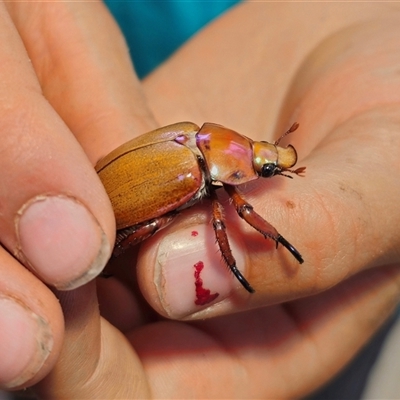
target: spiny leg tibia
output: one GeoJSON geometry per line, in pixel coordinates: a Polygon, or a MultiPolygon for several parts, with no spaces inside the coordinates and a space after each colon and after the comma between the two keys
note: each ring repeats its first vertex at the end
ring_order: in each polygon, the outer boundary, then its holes
{"type": "Polygon", "coordinates": [[[113,256],[118,256],[124,252],[129,248],[139,243],[155,234],[158,231],[169,225],[177,214],[178,213],[170,213],[160,217],[147,221],[117,231],[115,246],[113,252],[113,256]]]}
{"type": "Polygon", "coordinates": [[[219,201],[215,192],[215,190],[211,191],[212,208],[212,212],[213,226],[215,233],[217,242],[224,261],[230,269],[234,275],[248,292],[253,293],[256,292],[239,270],[236,265],[236,261],[232,253],[229,243],[224,222],[223,211],[222,206],[219,201]]]}
{"type": "Polygon", "coordinates": [[[223,186],[232,200],[238,214],[242,218],[251,226],[262,234],[265,238],[269,238],[275,241],[278,247],[278,243],[282,244],[296,259],[301,265],[304,261],[298,250],[281,235],[278,232],[275,228],[258,214],[249,203],[246,202],[234,186],[228,185],[223,186]]]}

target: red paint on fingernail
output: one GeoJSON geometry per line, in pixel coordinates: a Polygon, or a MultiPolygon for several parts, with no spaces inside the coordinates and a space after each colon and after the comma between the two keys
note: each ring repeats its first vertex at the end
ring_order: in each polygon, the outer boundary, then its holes
{"type": "Polygon", "coordinates": [[[194,237],[198,236],[198,231],[192,231],[191,234],[192,237],[194,237]]]}
{"type": "MultiPolygon", "coordinates": [[[[194,265],[195,270],[194,274],[195,278],[196,298],[195,303],[197,305],[204,305],[209,303],[216,299],[219,295],[219,293],[213,293],[212,295],[210,290],[203,287],[203,281],[200,276],[200,274],[204,267],[204,262],[200,261],[195,264],[194,265]]],[[[192,235],[194,231],[193,230],[192,235]]]]}

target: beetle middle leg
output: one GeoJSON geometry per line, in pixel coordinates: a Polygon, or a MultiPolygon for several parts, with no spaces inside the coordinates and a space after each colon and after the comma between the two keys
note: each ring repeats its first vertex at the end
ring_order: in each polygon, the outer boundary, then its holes
{"type": "Polygon", "coordinates": [[[276,247],[280,243],[293,255],[300,264],[304,262],[303,258],[296,248],[291,244],[282,236],[279,233],[272,225],[265,220],[257,213],[256,213],[251,205],[245,201],[234,186],[224,184],[224,188],[232,200],[238,214],[242,218],[250,225],[259,232],[266,238],[270,238],[276,242],[276,247]]]}
{"type": "Polygon", "coordinates": [[[178,213],[177,212],[173,212],[157,218],[139,224],[128,227],[117,231],[115,246],[113,252],[113,256],[117,256],[121,254],[131,247],[139,243],[155,234],[158,231],[162,229],[171,223],[174,218],[178,213]]]}
{"type": "Polygon", "coordinates": [[[236,261],[232,254],[227,235],[224,221],[222,205],[220,203],[216,194],[215,189],[213,189],[210,194],[212,202],[212,210],[213,226],[215,233],[217,242],[224,261],[230,269],[234,275],[248,292],[253,293],[256,292],[239,270],[236,265],[236,261]]]}

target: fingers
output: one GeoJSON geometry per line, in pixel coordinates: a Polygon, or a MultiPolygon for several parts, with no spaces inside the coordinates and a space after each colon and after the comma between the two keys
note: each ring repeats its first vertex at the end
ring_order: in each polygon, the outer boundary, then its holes
{"type": "Polygon", "coordinates": [[[0,51],[0,58],[9,60],[1,65],[1,73],[7,78],[2,81],[2,91],[9,95],[0,99],[3,156],[0,164],[4,174],[0,191],[0,201],[2,205],[0,241],[42,280],[61,289],[69,289],[79,286],[92,279],[102,270],[110,254],[115,234],[114,217],[106,194],[93,168],[93,164],[114,146],[136,132],[135,128],[151,123],[142,100],[133,105],[135,98],[140,98],[138,90],[129,91],[137,86],[120,34],[102,5],[93,3],[91,7],[68,4],[49,4],[39,8],[36,3],[9,4],[9,10],[19,31],[14,26],[5,9],[0,10],[6,23],[1,26],[5,44],[0,51]],[[110,29],[108,40],[104,40],[103,35],[95,36],[103,20],[110,29]],[[108,83],[104,91],[99,82],[108,82],[114,74],[121,77],[113,84],[108,83]],[[137,107],[133,117],[122,117],[127,111],[137,107]],[[118,44],[114,50],[111,46],[115,38],[118,44]],[[34,70],[25,51],[24,45],[31,58],[34,70]],[[121,84],[127,76],[126,90],[121,84]],[[76,138],[69,130],[73,128],[76,138]],[[43,86],[45,98],[41,92],[43,86]]]}
{"type": "Polygon", "coordinates": [[[59,293],[61,303],[66,323],[65,337],[59,360],[49,375],[38,384],[35,389],[41,398],[49,399],[68,398],[83,398],[87,399],[108,398],[150,398],[146,377],[142,369],[140,361],[127,340],[121,333],[106,321],[100,318],[94,282],[75,290],[59,293]]]}
{"type": "MultiPolygon", "coordinates": [[[[231,311],[235,302],[244,302],[250,295],[234,277],[224,262],[219,251],[212,225],[210,212],[211,204],[206,200],[202,206],[189,210],[175,220],[172,225],[143,243],[140,250],[137,267],[138,271],[138,279],[143,293],[149,303],[162,315],[175,319],[183,319],[189,317],[201,317],[202,309],[209,313],[216,305],[218,314],[231,311]]],[[[249,276],[246,268],[248,257],[244,247],[244,240],[240,233],[230,229],[227,224],[230,244],[237,266],[245,276],[249,276]]],[[[225,215],[228,220],[231,216],[231,210],[225,209],[225,215]]],[[[250,284],[254,283],[249,278],[250,284]]]]}
{"type": "Polygon", "coordinates": [[[0,106],[1,158],[0,165],[3,171],[0,188],[0,239],[3,245],[35,274],[30,274],[12,258],[4,258],[0,280],[0,296],[4,297],[2,328],[4,346],[1,351],[0,382],[7,387],[29,386],[44,377],[53,366],[59,354],[63,333],[61,310],[49,291],[34,276],[52,286],[62,289],[73,289],[93,279],[103,268],[111,252],[115,233],[114,216],[106,194],[93,168],[93,164],[113,147],[149,123],[143,102],[134,103],[137,91],[131,90],[136,81],[118,31],[101,4],[91,3],[94,8],[74,7],[72,3],[39,5],[34,3],[7,3],[7,9],[0,7],[2,45],[0,51],[1,93],[0,106]],[[105,18],[104,28],[108,28],[108,41],[93,34],[105,18]],[[104,88],[101,83],[110,82],[113,75],[118,76],[115,85],[109,84],[104,88]],[[113,49],[110,45],[115,39],[120,44],[113,49]],[[25,333],[19,337],[14,333],[21,330],[25,333]],[[133,109],[136,113],[124,115],[133,109]]]}
{"type": "Polygon", "coordinates": [[[165,322],[148,325],[132,333],[129,337],[141,359],[151,385],[153,397],[185,398],[301,398],[328,380],[347,363],[394,310],[399,300],[399,267],[395,266],[366,271],[321,294],[284,305],[268,307],[237,314],[200,321],[190,324],[175,322],[165,322]]]}
{"type": "Polygon", "coordinates": [[[127,47],[121,33],[104,4],[99,3],[47,3],[41,5],[37,3],[20,3],[16,2],[8,5],[22,39],[31,59],[45,96],[57,112],[61,116],[85,150],[92,164],[119,145],[135,136],[155,128],[155,122],[145,102],[140,83],[134,72],[127,47]]]}
{"type": "Polygon", "coordinates": [[[16,389],[29,386],[37,382],[47,375],[54,365],[60,352],[63,335],[64,323],[58,301],[48,288],[38,280],[4,250],[0,247],[0,352],[1,356],[0,369],[0,388],[7,389],[16,389]]]}
{"type": "Polygon", "coordinates": [[[20,39],[6,11],[1,8],[2,17],[7,23],[2,25],[1,34],[7,37],[0,51],[0,58],[9,60],[0,66],[2,74],[8,78],[2,81],[2,92],[9,94],[0,100],[1,123],[0,128],[4,139],[1,144],[4,154],[0,162],[3,174],[0,192],[0,201],[2,205],[0,239],[5,246],[21,260],[45,282],[64,289],[75,287],[88,281],[98,274],[104,266],[109,256],[113,239],[113,221],[108,212],[101,213],[102,209],[107,208],[105,196],[91,165],[81,148],[68,129],[43,96],[20,39]],[[103,200],[94,205],[91,201],[92,196],[103,200]]]}
{"type": "Polygon", "coordinates": [[[285,304],[191,323],[161,321],[137,327],[128,334],[128,340],[99,316],[94,284],[90,284],[76,290],[60,293],[60,300],[66,320],[65,340],[58,363],[52,371],[36,388],[41,398],[149,398],[189,398],[296,398],[306,395],[329,379],[348,362],[393,311],[398,303],[400,294],[400,274],[398,266],[389,266],[378,269],[366,271],[319,295],[285,304]],[[229,381],[229,386],[220,384],[229,381]]]}

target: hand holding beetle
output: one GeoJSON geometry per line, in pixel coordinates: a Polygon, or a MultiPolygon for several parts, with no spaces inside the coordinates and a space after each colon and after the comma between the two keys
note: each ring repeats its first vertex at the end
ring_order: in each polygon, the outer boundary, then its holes
{"type": "MultiPolygon", "coordinates": [[[[92,284],[59,295],[65,316],[66,328],[62,356],[56,366],[36,389],[47,398],[149,397],[180,398],[194,397],[227,398],[292,398],[301,396],[323,383],[344,365],[385,319],[397,304],[399,293],[398,179],[400,168],[394,148],[398,148],[400,119],[397,108],[398,82],[393,65],[397,65],[398,24],[388,25],[393,11],[381,5],[367,5],[362,16],[355,5],[298,4],[283,7],[264,3],[247,3],[238,7],[211,26],[143,83],[149,102],[161,126],[183,120],[219,122],[257,140],[274,141],[271,125],[277,125],[276,134],[282,133],[289,120],[301,122],[299,130],[290,138],[308,172],[305,179],[259,181],[244,188],[246,199],[300,250],[306,262],[300,266],[286,253],[245,228],[232,211],[226,206],[226,219],[238,264],[244,266],[244,275],[258,292],[249,295],[220,264],[213,270],[208,266],[218,260],[207,202],[186,211],[176,222],[142,244],[138,259],[138,280],[145,298],[157,311],[172,318],[220,317],[187,323],[161,320],[144,304],[138,293],[131,255],[121,255],[118,279],[99,280],[98,299],[92,284]],[[220,300],[198,309],[193,302],[193,287],[186,289],[189,276],[193,285],[196,271],[213,292],[217,284],[220,300]],[[185,272],[193,254],[201,255],[205,270],[185,272]],[[386,16],[385,20],[345,29],[361,18],[368,21],[378,14],[386,16]],[[275,23],[277,16],[293,23],[283,33],[275,23]],[[248,40],[263,44],[267,37],[269,47],[249,46],[248,40]],[[98,315],[98,301],[104,315],[114,326],[98,315]],[[326,7],[330,7],[330,24],[326,20],[326,7]],[[238,53],[245,62],[237,64],[238,53]]],[[[90,158],[94,161],[111,151],[111,136],[102,136],[95,143],[87,130],[77,137],[90,158]]],[[[119,144],[126,141],[125,131],[117,129],[112,137],[119,144]]],[[[117,127],[131,115],[125,108],[117,127]]],[[[143,133],[154,128],[150,125],[133,131],[143,133]]]]}

